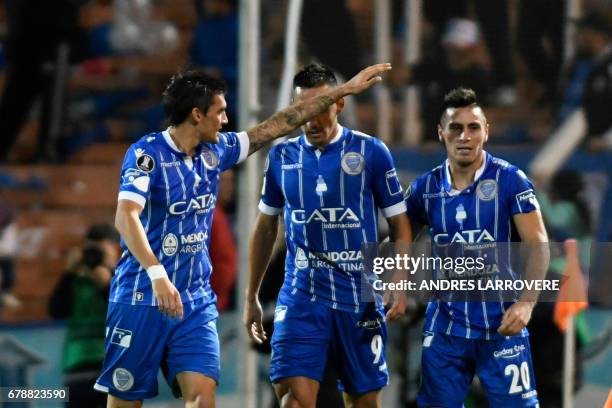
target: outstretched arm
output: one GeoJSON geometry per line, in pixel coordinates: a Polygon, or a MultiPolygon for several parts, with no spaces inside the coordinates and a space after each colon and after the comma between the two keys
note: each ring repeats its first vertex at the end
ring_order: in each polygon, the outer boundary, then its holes
{"type": "Polygon", "coordinates": [[[391,64],[386,63],[370,66],[361,71],[350,80],[344,84],[333,89],[326,93],[292,105],[276,113],[264,121],[246,131],[250,141],[249,155],[261,148],[264,144],[274,139],[287,134],[301,126],[314,117],[323,112],[343,97],[352,94],[358,94],[383,79],[377,75],[391,69],[391,64]]]}

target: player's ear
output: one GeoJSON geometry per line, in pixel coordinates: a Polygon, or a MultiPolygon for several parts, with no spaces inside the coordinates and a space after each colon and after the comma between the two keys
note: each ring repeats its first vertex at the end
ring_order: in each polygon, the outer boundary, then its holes
{"type": "Polygon", "coordinates": [[[440,142],[444,142],[443,133],[443,129],[441,125],[442,124],[438,124],[437,126],[438,136],[440,142]]]}
{"type": "Polygon", "coordinates": [[[485,130],[484,138],[484,142],[482,143],[486,143],[488,141],[489,133],[489,125],[490,124],[486,123],[485,130]]]}
{"type": "Polygon", "coordinates": [[[193,107],[191,113],[191,118],[193,122],[194,123],[198,123],[203,119],[204,115],[202,111],[197,107],[193,107]]]}
{"type": "Polygon", "coordinates": [[[336,107],[337,111],[336,113],[338,114],[343,111],[345,104],[345,97],[341,98],[336,102],[336,107]]]}

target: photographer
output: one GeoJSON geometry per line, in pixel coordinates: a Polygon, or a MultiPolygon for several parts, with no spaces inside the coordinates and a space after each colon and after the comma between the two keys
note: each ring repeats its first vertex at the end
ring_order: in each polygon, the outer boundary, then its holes
{"type": "Polygon", "coordinates": [[[109,286],[118,258],[118,234],[112,226],[107,224],[99,224],[91,227],[87,233],[85,246],[69,264],[67,270],[56,285],[49,302],[49,313],[53,318],[69,320],[64,347],[62,367],[64,372],[64,385],[69,387],[70,397],[67,407],[106,407],[106,395],[93,391],[93,386],[100,371],[104,356],[105,324],[106,311],[108,304],[109,286]]]}

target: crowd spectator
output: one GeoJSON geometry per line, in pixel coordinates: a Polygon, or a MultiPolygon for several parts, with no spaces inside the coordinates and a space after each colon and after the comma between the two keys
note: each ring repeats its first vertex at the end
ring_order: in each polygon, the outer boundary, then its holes
{"type": "Polygon", "coordinates": [[[229,123],[223,129],[227,131],[235,130],[237,125],[238,89],[238,16],[235,0],[203,0],[204,6],[202,10],[202,15],[193,31],[193,35],[190,50],[191,63],[212,75],[226,81],[228,88],[226,99],[228,107],[228,117],[229,123]]]}
{"type": "MultiPolygon", "coordinates": [[[[70,259],[67,269],[55,287],[49,301],[49,314],[55,319],[67,319],[68,325],[64,346],[62,366],[64,374],[64,383],[70,390],[70,400],[65,406],[77,408],[83,407],[102,408],[106,406],[106,395],[95,391],[93,387],[101,369],[105,351],[105,321],[109,295],[110,282],[117,262],[119,258],[118,235],[113,226],[105,224],[93,225],[87,233],[85,245],[75,253],[74,259],[70,259]]],[[[109,335],[115,336],[114,327],[109,335]]]]}
{"type": "Polygon", "coordinates": [[[21,302],[11,291],[14,286],[15,280],[15,260],[18,248],[18,232],[16,223],[16,219],[15,207],[3,199],[0,203],[0,307],[12,309],[16,309],[21,306],[21,302]]]}
{"type": "Polygon", "coordinates": [[[5,162],[35,102],[42,97],[39,137],[36,159],[44,160],[55,159],[56,153],[50,135],[52,100],[52,93],[61,44],[69,56],[66,62],[80,60],[84,54],[84,35],[78,24],[79,7],[88,0],[59,0],[55,1],[35,0],[5,0],[8,19],[8,31],[6,41],[6,50],[8,63],[5,84],[0,102],[0,133],[4,139],[0,153],[0,162],[5,162]]]}
{"type": "Polygon", "coordinates": [[[213,268],[213,272],[211,276],[211,285],[217,297],[217,309],[221,312],[234,308],[235,304],[235,290],[238,265],[238,253],[230,216],[228,216],[228,208],[231,209],[234,199],[234,173],[232,168],[221,173],[219,190],[217,203],[213,217],[209,251],[213,268]]]}
{"type": "Polygon", "coordinates": [[[552,103],[557,94],[561,70],[563,66],[564,46],[564,32],[566,0],[520,0],[518,9],[517,44],[517,50],[523,58],[529,74],[537,86],[542,88],[539,100],[552,103]]]}
{"type": "Polygon", "coordinates": [[[509,8],[508,0],[493,1],[487,0],[429,0],[423,3],[425,17],[436,27],[438,38],[442,38],[449,21],[458,18],[466,19],[474,16],[482,32],[491,60],[492,83],[494,90],[488,99],[493,103],[501,105],[510,105],[514,103],[516,96],[514,88],[515,82],[515,72],[512,54],[509,8]]]}
{"type": "Polygon", "coordinates": [[[394,68],[393,77],[397,84],[410,83],[420,85],[421,91],[421,104],[423,121],[425,128],[425,140],[437,139],[437,124],[439,120],[439,110],[433,107],[439,106],[446,92],[450,89],[462,86],[474,89],[485,100],[490,90],[490,74],[483,60],[480,46],[480,35],[478,27],[474,21],[466,19],[454,19],[449,21],[442,38],[443,54],[441,59],[426,60],[412,66],[394,68]]]}

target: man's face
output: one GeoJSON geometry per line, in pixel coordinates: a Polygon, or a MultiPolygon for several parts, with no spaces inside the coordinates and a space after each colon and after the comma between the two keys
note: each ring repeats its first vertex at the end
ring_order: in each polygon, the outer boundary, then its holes
{"type": "Polygon", "coordinates": [[[578,27],[575,34],[576,52],[576,57],[581,58],[591,58],[595,57],[600,53],[602,49],[609,45],[609,38],[603,33],[588,27],[578,27]]]}
{"type": "Polygon", "coordinates": [[[472,164],[481,157],[483,146],[488,138],[488,124],[484,115],[480,107],[476,106],[469,106],[460,108],[448,108],[443,115],[441,122],[438,126],[438,133],[440,141],[444,142],[449,160],[459,166],[466,167],[472,164]]]}
{"type": "Polygon", "coordinates": [[[213,96],[212,103],[205,114],[198,108],[194,108],[194,118],[196,122],[196,126],[200,135],[201,142],[218,143],[219,140],[218,133],[224,125],[228,123],[226,112],[227,105],[223,94],[216,94],[213,96]]]}
{"type": "MultiPolygon", "coordinates": [[[[337,133],[338,115],[343,109],[344,105],[344,98],[331,105],[328,109],[312,119],[302,126],[302,130],[311,144],[322,147],[328,144],[337,133]]],[[[298,102],[321,95],[332,88],[328,85],[323,85],[315,88],[296,88],[294,100],[298,102]]]]}

